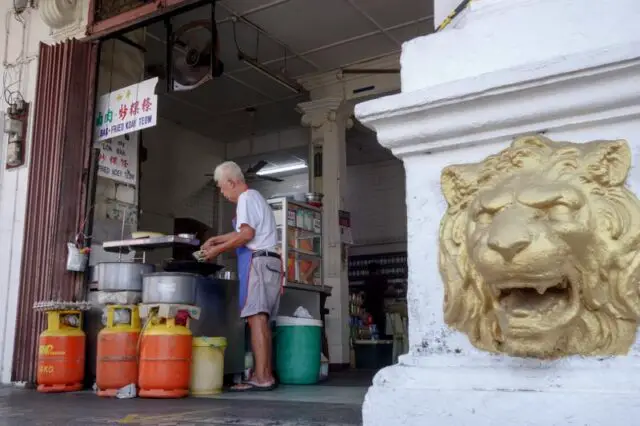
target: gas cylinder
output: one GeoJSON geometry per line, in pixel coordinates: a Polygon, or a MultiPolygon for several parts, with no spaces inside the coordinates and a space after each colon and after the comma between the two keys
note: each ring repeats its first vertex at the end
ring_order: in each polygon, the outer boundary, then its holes
{"type": "Polygon", "coordinates": [[[107,305],[102,319],[106,327],[98,333],[97,354],[96,377],[97,395],[104,397],[114,397],[119,389],[130,384],[137,384],[138,378],[138,361],[137,357],[138,341],[140,334],[140,320],[138,307],[134,305],[107,305]]]}
{"type": "Polygon", "coordinates": [[[149,398],[180,398],[188,395],[189,391],[192,351],[192,334],[186,326],[176,325],[175,318],[158,319],[150,317],[142,332],[140,345],[139,366],[139,396],[149,398]]]}
{"type": "Polygon", "coordinates": [[[85,351],[86,337],[82,329],[82,313],[78,310],[49,310],[47,314],[47,329],[39,335],[39,349],[37,367],[37,375],[38,391],[46,393],[51,392],[66,392],[77,391],[83,388],[85,365],[85,351]]]}

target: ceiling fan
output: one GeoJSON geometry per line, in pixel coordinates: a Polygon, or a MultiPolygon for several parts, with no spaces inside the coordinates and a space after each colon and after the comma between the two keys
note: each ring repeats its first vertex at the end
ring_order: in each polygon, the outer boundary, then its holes
{"type": "MultiPolygon", "coordinates": [[[[260,181],[283,182],[283,179],[278,178],[270,176],[258,174],[262,169],[269,163],[263,160],[259,160],[258,162],[254,164],[247,168],[244,172],[245,179],[247,182],[260,181]]],[[[213,178],[213,174],[206,174],[207,177],[213,178]]]]}

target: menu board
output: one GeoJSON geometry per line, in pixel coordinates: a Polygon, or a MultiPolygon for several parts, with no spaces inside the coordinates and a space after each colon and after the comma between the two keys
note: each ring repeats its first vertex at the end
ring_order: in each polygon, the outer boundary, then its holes
{"type": "Polygon", "coordinates": [[[96,112],[94,128],[94,140],[99,141],[110,139],[126,134],[155,126],[157,122],[157,97],[155,90],[158,81],[156,77],[106,94],[100,97],[96,105],[96,112]]]}
{"type": "Polygon", "coordinates": [[[110,179],[123,183],[135,186],[137,185],[138,167],[138,139],[137,135],[124,135],[111,139],[101,141],[96,143],[96,147],[100,149],[98,176],[104,177],[110,179]]]}

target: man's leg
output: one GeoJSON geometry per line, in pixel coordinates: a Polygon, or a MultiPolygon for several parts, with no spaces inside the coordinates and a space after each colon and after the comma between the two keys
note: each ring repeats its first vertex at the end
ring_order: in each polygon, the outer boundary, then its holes
{"type": "Polygon", "coordinates": [[[255,362],[254,374],[252,379],[256,384],[263,385],[270,385],[275,381],[272,373],[271,358],[272,342],[268,316],[267,314],[261,313],[250,317],[249,316],[248,321],[250,328],[252,349],[255,362]]]}
{"type": "Polygon", "coordinates": [[[233,390],[246,390],[252,388],[260,390],[265,389],[269,390],[276,386],[272,368],[272,335],[269,323],[270,316],[277,312],[279,301],[281,276],[279,259],[267,257],[258,257],[253,259],[251,271],[249,278],[247,299],[244,307],[241,312],[241,317],[246,318],[250,328],[251,344],[255,362],[253,375],[248,383],[235,386],[233,390]],[[272,265],[274,260],[277,269],[272,265]]]}

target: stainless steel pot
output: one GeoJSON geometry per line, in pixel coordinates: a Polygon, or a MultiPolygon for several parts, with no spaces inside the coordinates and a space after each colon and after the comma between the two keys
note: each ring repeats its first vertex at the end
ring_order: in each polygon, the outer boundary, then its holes
{"type": "Polygon", "coordinates": [[[159,272],[144,275],[142,284],[143,290],[142,299],[142,303],[149,304],[159,303],[166,304],[177,304],[194,305],[196,300],[196,293],[198,284],[207,279],[197,274],[174,272],[159,272]]]}
{"type": "Polygon", "coordinates": [[[148,264],[129,262],[105,262],[96,264],[97,274],[98,290],[110,292],[127,291],[142,291],[142,278],[143,274],[153,273],[156,267],[152,264],[148,264]]]}
{"type": "Polygon", "coordinates": [[[236,272],[232,271],[224,271],[224,270],[216,273],[216,278],[224,280],[237,280],[237,276],[236,272]]]}
{"type": "Polygon", "coordinates": [[[308,203],[321,203],[324,195],[321,193],[311,192],[305,194],[305,198],[308,203]]]}

